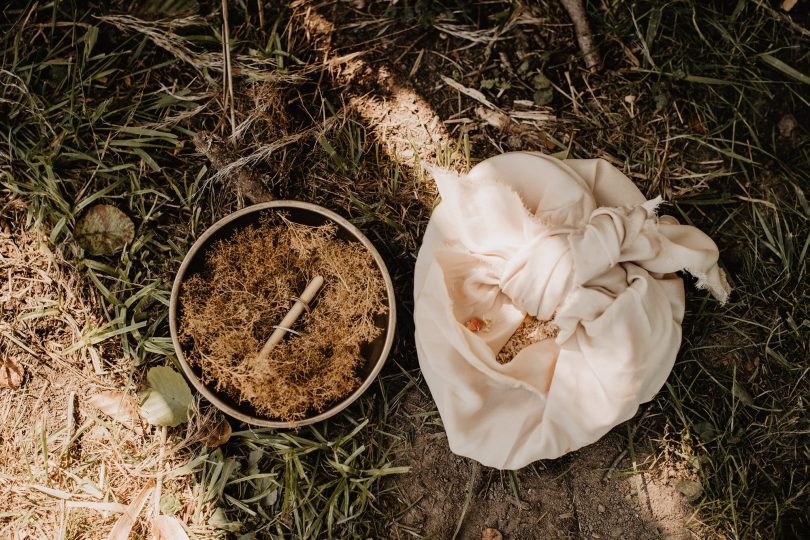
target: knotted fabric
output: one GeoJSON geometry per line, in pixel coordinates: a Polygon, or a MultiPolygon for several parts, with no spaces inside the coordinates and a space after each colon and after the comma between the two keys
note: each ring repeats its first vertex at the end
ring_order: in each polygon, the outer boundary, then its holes
{"type": "Polygon", "coordinates": [[[510,153],[485,160],[464,176],[433,168],[441,199],[431,218],[416,262],[415,305],[416,342],[420,365],[442,418],[452,451],[499,469],[516,469],[538,459],[555,458],[598,440],[614,426],[634,416],[640,404],[652,399],[664,384],[680,347],[685,288],[675,271],[688,271],[722,303],[730,291],[718,262],[718,249],[713,240],[694,227],[681,225],[672,217],[655,215],[660,198],[648,202],[628,178],[603,160],[559,160],[536,153],[510,153]],[[503,365],[495,357],[528,315],[558,326],[558,337],[527,345],[503,365]],[[482,331],[471,331],[464,323],[475,318],[487,323],[482,331]]]}

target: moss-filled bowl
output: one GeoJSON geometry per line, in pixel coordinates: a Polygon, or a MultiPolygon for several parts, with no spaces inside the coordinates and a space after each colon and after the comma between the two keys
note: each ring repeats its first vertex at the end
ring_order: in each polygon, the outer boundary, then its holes
{"type": "Polygon", "coordinates": [[[394,291],[389,273],[380,255],[366,236],[344,218],[320,206],[305,202],[281,200],[258,204],[237,211],[218,221],[203,233],[190,249],[183,261],[175,278],[170,299],[169,319],[171,336],[175,353],[185,375],[195,388],[209,401],[226,414],[238,420],[257,426],[276,428],[288,428],[302,426],[318,422],[334,416],[354,402],[372,383],[384,365],[391,348],[395,332],[396,310],[394,291]],[[288,421],[262,416],[246,402],[240,402],[204,383],[200,368],[191,364],[185,356],[179,333],[179,326],[182,313],[180,294],[183,283],[192,276],[203,271],[208,249],[218,241],[229,239],[238,231],[257,224],[264,217],[281,211],[291,221],[311,226],[318,226],[331,223],[337,227],[336,238],[349,242],[359,242],[370,252],[383,278],[386,289],[387,312],[375,318],[375,323],[381,330],[380,335],[372,341],[361,346],[362,360],[357,369],[357,375],[362,383],[353,392],[332,404],[322,412],[294,421],[288,421]]]}

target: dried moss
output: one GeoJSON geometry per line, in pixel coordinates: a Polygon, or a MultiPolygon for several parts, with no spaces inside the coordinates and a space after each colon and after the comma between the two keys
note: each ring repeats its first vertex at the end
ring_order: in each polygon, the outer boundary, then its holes
{"type": "Polygon", "coordinates": [[[383,330],[374,323],[375,316],[387,312],[385,282],[370,252],[362,244],[337,239],[334,224],[313,227],[292,222],[281,215],[238,231],[232,238],[217,242],[207,251],[204,270],[183,283],[180,299],[182,310],[180,333],[189,362],[201,368],[204,382],[242,402],[248,402],[261,415],[286,421],[293,421],[322,411],[332,403],[355,390],[361,382],[355,371],[363,363],[360,347],[379,336],[383,330]],[[268,360],[263,362],[258,359],[258,352],[307,284],[316,275],[324,276],[324,284],[312,304],[310,312],[304,314],[281,343],[273,349],[268,360]]]}
{"type": "Polygon", "coordinates": [[[527,315],[524,319],[521,324],[497,355],[498,363],[505,364],[509,362],[523,349],[528,346],[546,339],[551,339],[556,338],[559,332],[559,328],[550,321],[543,321],[531,316],[527,315]]]}

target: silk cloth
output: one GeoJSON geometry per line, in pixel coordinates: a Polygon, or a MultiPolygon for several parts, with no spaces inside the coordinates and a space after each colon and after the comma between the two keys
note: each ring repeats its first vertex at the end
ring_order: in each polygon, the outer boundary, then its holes
{"type": "Polygon", "coordinates": [[[515,152],[487,159],[462,176],[440,169],[430,169],[442,196],[429,221],[415,267],[415,335],[420,366],[439,410],[452,451],[498,469],[517,469],[539,459],[555,458],[593,442],[635,414],[640,404],[651,400],[664,384],[679,350],[685,303],[683,280],[674,272],[684,270],[697,278],[697,284],[725,303],[730,290],[718,262],[718,246],[696,227],[680,225],[674,217],[655,215],[660,198],[648,202],[632,181],[603,159],[561,160],[537,153],[515,152]],[[559,326],[558,336],[526,346],[503,365],[495,358],[527,314],[559,326]],[[486,330],[473,332],[464,323],[475,317],[487,322],[486,330]]]}

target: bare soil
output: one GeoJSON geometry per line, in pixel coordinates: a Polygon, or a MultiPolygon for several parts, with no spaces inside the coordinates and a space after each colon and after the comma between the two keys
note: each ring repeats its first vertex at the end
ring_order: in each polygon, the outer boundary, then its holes
{"type": "MultiPolygon", "coordinates": [[[[540,461],[514,473],[479,466],[469,459],[457,456],[450,451],[446,436],[435,414],[427,414],[433,405],[419,390],[413,390],[405,399],[402,413],[410,419],[422,418],[406,431],[408,443],[398,451],[399,461],[412,467],[410,474],[398,476],[388,481],[390,492],[382,503],[392,522],[385,536],[393,539],[419,537],[441,539],[480,539],[487,528],[497,529],[506,540],[545,538],[687,539],[704,537],[705,532],[693,515],[694,509],[674,485],[680,474],[659,465],[656,473],[644,472],[632,475],[633,465],[623,437],[613,433],[594,444],[557,460],[540,461]]],[[[642,463],[646,456],[636,454],[636,463],[642,463]]]]}

